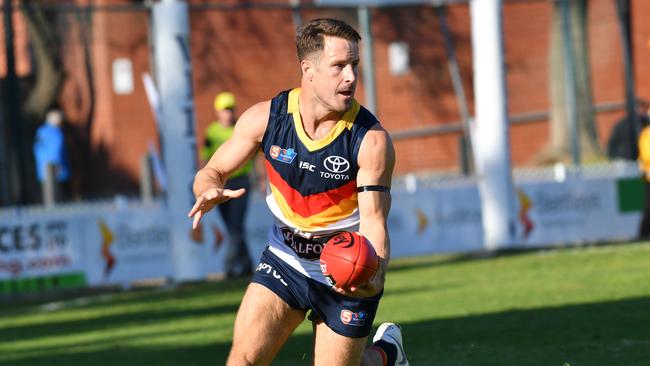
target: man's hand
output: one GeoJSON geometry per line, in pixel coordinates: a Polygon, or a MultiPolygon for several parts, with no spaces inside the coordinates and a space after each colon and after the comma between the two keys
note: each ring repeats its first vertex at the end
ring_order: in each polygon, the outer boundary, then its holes
{"type": "Polygon", "coordinates": [[[212,188],[205,191],[197,197],[196,202],[188,214],[188,217],[193,217],[192,229],[196,229],[201,218],[215,206],[227,201],[232,198],[237,198],[242,196],[246,191],[244,188],[233,190],[218,188],[212,188]]]}
{"type": "Polygon", "coordinates": [[[338,293],[342,295],[351,297],[360,298],[367,298],[376,295],[382,291],[384,287],[385,277],[385,273],[383,266],[379,266],[381,267],[369,281],[368,283],[361,287],[350,287],[348,290],[334,286],[333,285],[333,289],[338,293]]]}

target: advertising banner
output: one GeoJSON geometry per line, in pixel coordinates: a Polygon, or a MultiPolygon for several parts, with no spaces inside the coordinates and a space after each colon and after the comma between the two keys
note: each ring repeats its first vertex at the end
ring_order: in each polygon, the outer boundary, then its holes
{"type": "Polygon", "coordinates": [[[205,274],[208,275],[221,274],[224,270],[223,260],[225,249],[229,242],[229,238],[227,232],[216,207],[202,218],[197,229],[193,230],[191,238],[196,250],[201,253],[201,265],[205,274]]]}
{"type": "Polygon", "coordinates": [[[571,180],[561,183],[530,183],[520,186],[518,191],[519,201],[519,218],[520,224],[525,225],[525,229],[520,231],[519,246],[533,246],[576,243],[615,240],[628,240],[635,236],[639,218],[638,214],[620,212],[619,207],[616,180],[611,179],[585,180],[571,180]]]}
{"type": "Polygon", "coordinates": [[[388,220],[389,233],[391,238],[391,256],[396,257],[443,252],[456,252],[480,250],[483,244],[481,217],[481,209],[478,189],[474,186],[458,188],[432,189],[419,190],[414,193],[399,191],[392,193],[392,205],[388,220]]]}
{"type": "MultiPolygon", "coordinates": [[[[522,183],[515,187],[517,218],[511,229],[514,237],[514,247],[564,246],[573,244],[623,240],[635,238],[640,216],[639,212],[626,210],[620,203],[622,185],[613,178],[587,180],[570,180],[563,182],[522,183]]],[[[393,257],[444,252],[463,252],[487,249],[484,245],[481,205],[477,188],[473,186],[447,188],[421,189],[413,193],[393,191],[393,201],[388,223],[393,257]]]]}
{"type": "Polygon", "coordinates": [[[86,273],[89,283],[93,285],[124,284],[135,280],[165,277],[169,278],[173,276],[172,251],[169,226],[166,213],[161,209],[156,210],[138,209],[131,209],[112,213],[91,215],[84,218],[86,234],[84,238],[86,263],[86,273]]]}
{"type": "MultiPolygon", "coordinates": [[[[249,197],[249,204],[245,222],[246,236],[246,240],[253,268],[257,265],[263,251],[268,244],[268,235],[272,222],[272,218],[263,196],[258,190],[252,190],[249,197]]],[[[201,235],[207,251],[205,255],[207,272],[211,274],[220,273],[224,271],[224,254],[230,239],[216,208],[202,219],[201,229],[202,233],[201,235]]]]}
{"type": "Polygon", "coordinates": [[[84,267],[83,257],[81,245],[84,227],[81,222],[64,215],[48,216],[27,216],[18,215],[11,217],[4,216],[0,222],[0,280],[10,279],[39,277],[56,274],[82,272],[84,267]]]}

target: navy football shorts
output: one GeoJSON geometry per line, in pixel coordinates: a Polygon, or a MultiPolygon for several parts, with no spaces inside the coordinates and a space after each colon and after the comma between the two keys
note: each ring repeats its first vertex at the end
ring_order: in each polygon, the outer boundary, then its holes
{"type": "Polygon", "coordinates": [[[369,335],[383,291],[373,297],[365,298],[356,298],[340,295],[328,286],[305,276],[284,262],[271,252],[267,247],[261,257],[260,263],[252,277],[251,282],[260,284],[268,288],[276,294],[292,308],[305,311],[311,310],[309,320],[321,320],[331,329],[338,334],[348,337],[356,338],[365,337],[369,335]]]}

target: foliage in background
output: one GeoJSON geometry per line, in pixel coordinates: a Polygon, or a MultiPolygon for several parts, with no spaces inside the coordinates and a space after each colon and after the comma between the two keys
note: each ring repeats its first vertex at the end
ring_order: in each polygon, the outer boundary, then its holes
{"type": "MultiPolygon", "coordinates": [[[[534,159],[539,163],[545,164],[561,161],[570,161],[572,144],[570,130],[571,121],[568,116],[567,83],[567,72],[564,55],[565,39],[563,28],[563,8],[562,1],[555,1],[553,7],[553,17],[550,30],[549,63],[550,117],[549,140],[545,148],[534,159]]],[[[581,156],[586,160],[597,160],[602,154],[602,149],[599,144],[595,121],[589,58],[588,29],[588,2],[584,0],[569,1],[569,11],[570,33],[573,45],[572,55],[575,66],[572,71],[575,88],[575,109],[577,124],[578,139],[580,146],[581,156]]]]}

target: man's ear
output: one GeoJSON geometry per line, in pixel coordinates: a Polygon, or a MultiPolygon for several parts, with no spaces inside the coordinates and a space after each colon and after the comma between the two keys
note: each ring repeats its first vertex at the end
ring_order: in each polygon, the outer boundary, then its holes
{"type": "Polygon", "coordinates": [[[313,76],[315,68],[313,61],[305,59],[301,61],[301,68],[303,76],[307,78],[310,81],[312,81],[313,76]]]}

